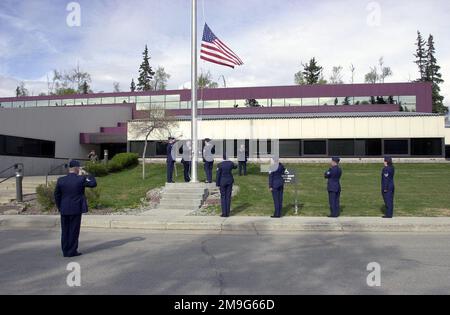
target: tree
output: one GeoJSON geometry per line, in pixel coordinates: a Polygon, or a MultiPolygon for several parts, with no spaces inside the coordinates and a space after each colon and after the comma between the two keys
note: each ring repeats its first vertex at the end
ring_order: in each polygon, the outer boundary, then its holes
{"type": "Polygon", "coordinates": [[[378,71],[376,67],[372,67],[374,68],[371,68],[370,72],[365,75],[365,82],[368,83],[374,84],[378,82],[379,80],[379,76],[378,71]]]}
{"type": "Polygon", "coordinates": [[[166,90],[167,88],[167,83],[171,76],[170,74],[166,73],[165,68],[160,66],[156,69],[155,75],[152,84],[153,90],[157,91],[166,90]]]}
{"type": "Polygon", "coordinates": [[[307,64],[302,64],[303,68],[304,68],[303,73],[304,79],[305,77],[306,84],[310,85],[319,84],[321,80],[322,76],[323,67],[319,66],[314,56],[307,64]]]}
{"type": "Polygon", "coordinates": [[[351,77],[351,83],[354,84],[354,78],[356,69],[354,65],[352,64],[350,65],[351,77]]]}
{"type": "Polygon", "coordinates": [[[149,54],[148,47],[146,44],[143,54],[143,60],[140,66],[139,71],[139,76],[138,80],[137,89],[139,91],[150,91],[152,88],[152,84],[151,82],[155,73],[152,69],[152,68],[149,61],[150,59],[149,54]]]}
{"type": "Polygon", "coordinates": [[[426,81],[432,83],[432,90],[433,112],[438,113],[444,114],[448,113],[448,108],[444,104],[444,98],[441,94],[440,84],[445,83],[440,72],[441,67],[437,64],[437,59],[435,56],[436,50],[435,48],[434,37],[430,34],[427,44],[427,50],[426,73],[426,81]]]}
{"type": "Polygon", "coordinates": [[[333,66],[332,74],[329,81],[330,84],[342,84],[344,83],[343,78],[343,73],[342,75],[343,67],[341,66],[335,66],[334,68],[333,66]]]}
{"type": "Polygon", "coordinates": [[[81,90],[82,94],[89,94],[90,90],[90,87],[88,83],[86,82],[88,81],[84,81],[84,82],[81,86],[81,90]]]}
{"type": "Polygon", "coordinates": [[[418,65],[420,77],[418,81],[425,82],[427,79],[427,58],[426,43],[421,34],[419,30],[417,33],[418,35],[416,45],[417,45],[417,49],[415,54],[413,55],[417,58],[416,59],[415,63],[418,65]]]}
{"type": "Polygon", "coordinates": [[[121,92],[120,85],[120,83],[118,82],[114,82],[113,85],[113,90],[116,94],[117,93],[121,92]]]}
{"type": "Polygon", "coordinates": [[[135,92],[136,90],[136,85],[134,79],[134,77],[131,82],[130,89],[131,92],[135,92]]]}
{"type": "Polygon", "coordinates": [[[390,67],[385,66],[383,57],[381,57],[378,62],[379,68],[376,66],[372,68],[371,66],[370,71],[370,72],[365,75],[365,82],[373,84],[378,83],[384,83],[386,78],[393,75],[393,73],[390,67]]]}
{"type": "Polygon", "coordinates": [[[144,181],[146,176],[145,161],[148,145],[148,140],[151,134],[157,134],[158,137],[163,138],[170,136],[172,136],[171,131],[176,124],[176,122],[172,117],[167,115],[167,113],[164,109],[158,108],[154,108],[146,111],[146,119],[142,120],[137,126],[137,136],[144,136],[144,146],[142,158],[143,158],[142,169],[142,177],[144,181]]]}
{"type": "Polygon", "coordinates": [[[256,99],[247,99],[245,103],[245,106],[248,107],[261,107],[261,106],[256,99]]]}
{"type": "Polygon", "coordinates": [[[295,84],[300,85],[306,85],[306,83],[303,73],[302,69],[301,71],[300,71],[295,74],[295,84]]]}
{"type": "Polygon", "coordinates": [[[384,58],[382,57],[379,59],[380,73],[381,71],[380,75],[379,80],[380,78],[380,83],[384,83],[386,78],[393,75],[393,73],[390,67],[385,67],[384,64],[384,58]]]}
{"type": "Polygon", "coordinates": [[[213,81],[210,71],[209,71],[205,73],[202,72],[198,78],[198,88],[202,89],[213,88],[218,88],[219,86],[219,84],[217,82],[213,81]]]}
{"type": "Polygon", "coordinates": [[[91,92],[88,87],[86,90],[86,85],[90,86],[89,85],[91,82],[91,77],[89,73],[81,71],[78,64],[77,67],[69,71],[63,71],[53,70],[53,76],[52,81],[48,80],[48,87],[49,95],[58,95],[81,94],[87,94],[86,91],[91,92]]]}
{"type": "Polygon", "coordinates": [[[16,97],[24,97],[29,95],[29,93],[25,86],[25,84],[22,80],[22,82],[20,82],[16,89],[16,97]]]}

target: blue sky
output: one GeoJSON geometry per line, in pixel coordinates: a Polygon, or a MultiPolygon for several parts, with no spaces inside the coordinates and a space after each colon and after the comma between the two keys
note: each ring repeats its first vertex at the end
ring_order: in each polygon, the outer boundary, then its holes
{"type": "MultiPolygon", "coordinates": [[[[329,77],[333,66],[341,65],[344,69],[344,81],[350,82],[350,63],[356,66],[356,82],[362,82],[370,67],[376,65],[379,57],[383,56],[387,65],[391,66],[395,75],[388,82],[402,82],[416,79],[417,71],[413,61],[414,44],[418,28],[426,35],[433,33],[436,39],[439,60],[446,83],[442,89],[450,104],[450,3],[445,0],[412,1],[312,0],[199,0],[199,30],[206,21],[217,35],[231,47],[245,62],[244,66],[233,70],[202,62],[198,66],[204,71],[211,71],[215,79],[224,74],[229,86],[293,85],[293,74],[299,70],[301,63],[315,56],[325,68],[325,77],[329,77]],[[379,23],[367,22],[370,16],[379,17],[379,23]]],[[[77,1],[81,6],[81,26],[70,28],[66,23],[68,1],[58,0],[1,0],[0,5],[0,96],[13,96],[15,87],[19,81],[25,81],[28,88],[34,95],[47,90],[46,77],[55,69],[70,69],[79,63],[82,69],[92,73],[94,91],[112,91],[114,82],[120,82],[122,90],[128,90],[131,78],[136,78],[143,48],[148,43],[152,59],[152,67],[163,66],[172,76],[168,87],[175,89],[189,85],[190,72],[190,0],[131,0],[127,1],[103,0],[77,1]]]]}

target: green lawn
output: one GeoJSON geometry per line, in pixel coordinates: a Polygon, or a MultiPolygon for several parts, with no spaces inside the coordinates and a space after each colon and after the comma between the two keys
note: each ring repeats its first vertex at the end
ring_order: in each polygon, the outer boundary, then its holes
{"type": "MultiPolygon", "coordinates": [[[[396,186],[395,215],[400,216],[450,216],[450,164],[397,164],[396,169],[396,186]]],[[[343,170],[341,203],[344,216],[380,216],[383,210],[383,204],[380,191],[381,166],[372,164],[347,164],[342,165],[343,170]]],[[[98,179],[102,194],[102,204],[107,207],[118,208],[136,206],[147,190],[164,185],[165,179],[165,165],[148,165],[148,178],[143,182],[140,176],[141,167],[98,179]]],[[[273,205],[271,194],[268,189],[268,175],[260,173],[260,166],[250,165],[248,177],[235,176],[236,184],[240,186],[240,193],[234,199],[232,204],[233,214],[250,216],[257,215],[271,215],[273,211],[273,205]]],[[[295,169],[300,179],[299,189],[300,211],[300,216],[324,216],[329,214],[326,187],[326,181],[323,177],[323,173],[328,169],[328,165],[312,164],[286,165],[295,169]]],[[[285,194],[284,215],[294,215],[295,188],[287,184],[285,194]]],[[[182,183],[182,167],[178,164],[178,174],[177,181],[182,183]]],[[[200,180],[204,180],[203,167],[199,165],[200,180]]]]}

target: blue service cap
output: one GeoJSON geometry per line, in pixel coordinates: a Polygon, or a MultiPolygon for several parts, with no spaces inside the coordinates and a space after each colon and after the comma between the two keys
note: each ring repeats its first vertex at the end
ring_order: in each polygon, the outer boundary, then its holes
{"type": "Polygon", "coordinates": [[[335,163],[340,163],[341,160],[340,157],[332,157],[332,161],[337,162],[335,163]]]}
{"type": "Polygon", "coordinates": [[[81,165],[79,161],[75,160],[71,160],[69,163],[69,168],[74,168],[81,167],[81,165]]]}
{"type": "Polygon", "coordinates": [[[393,162],[392,157],[386,156],[384,159],[384,161],[388,163],[392,163],[393,162]]]}

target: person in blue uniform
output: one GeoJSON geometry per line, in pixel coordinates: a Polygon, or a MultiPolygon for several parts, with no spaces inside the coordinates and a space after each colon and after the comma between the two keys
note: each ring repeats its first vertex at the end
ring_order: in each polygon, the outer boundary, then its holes
{"type": "Polygon", "coordinates": [[[207,138],[205,140],[205,145],[203,151],[203,155],[204,167],[206,178],[206,183],[212,183],[213,181],[213,174],[214,160],[215,148],[213,144],[212,143],[211,139],[207,138]]]}
{"type": "Polygon", "coordinates": [[[173,176],[175,164],[176,161],[174,156],[172,155],[172,151],[174,146],[176,142],[176,139],[170,136],[169,141],[167,147],[167,157],[166,161],[167,167],[167,183],[174,183],[173,176]]]}
{"type": "Polygon", "coordinates": [[[383,199],[385,204],[386,210],[385,216],[382,218],[393,218],[394,210],[394,197],[395,187],[394,182],[395,170],[393,165],[393,161],[391,157],[385,157],[384,162],[384,167],[382,171],[381,180],[381,186],[383,199]]]}
{"type": "Polygon", "coordinates": [[[231,206],[232,192],[234,182],[234,178],[232,172],[237,167],[233,162],[228,160],[226,156],[224,156],[224,161],[219,164],[217,168],[216,179],[216,183],[217,187],[220,187],[221,201],[221,205],[222,213],[221,217],[230,217],[231,206]]]}
{"type": "Polygon", "coordinates": [[[269,190],[271,191],[274,203],[275,210],[274,215],[270,218],[281,218],[282,214],[283,203],[284,185],[284,181],[283,176],[286,170],[286,168],[279,162],[278,158],[272,158],[270,171],[269,174],[269,190]]]}
{"type": "Polygon", "coordinates": [[[238,151],[238,156],[239,172],[239,176],[243,176],[241,175],[247,176],[247,169],[248,153],[247,155],[245,144],[241,144],[238,151]]]}
{"type": "Polygon", "coordinates": [[[182,152],[182,162],[184,170],[184,181],[187,183],[191,181],[190,174],[191,170],[192,152],[192,148],[191,141],[187,141],[181,148],[182,152]]]}
{"type": "Polygon", "coordinates": [[[69,163],[69,173],[67,176],[59,178],[57,182],[54,194],[56,205],[61,215],[61,246],[64,257],[76,257],[82,255],[78,251],[79,238],[82,215],[83,214],[88,212],[88,206],[85,194],[85,188],[95,188],[97,185],[96,180],[93,176],[85,175],[80,176],[80,163],[74,160],[69,163]]]}
{"type": "Polygon", "coordinates": [[[338,157],[332,157],[331,168],[325,173],[324,177],[328,180],[327,189],[329,197],[329,201],[330,209],[331,213],[329,217],[332,218],[338,218],[340,215],[340,201],[341,189],[340,180],[342,176],[342,171],[340,167],[339,168],[340,158],[338,157]]]}

